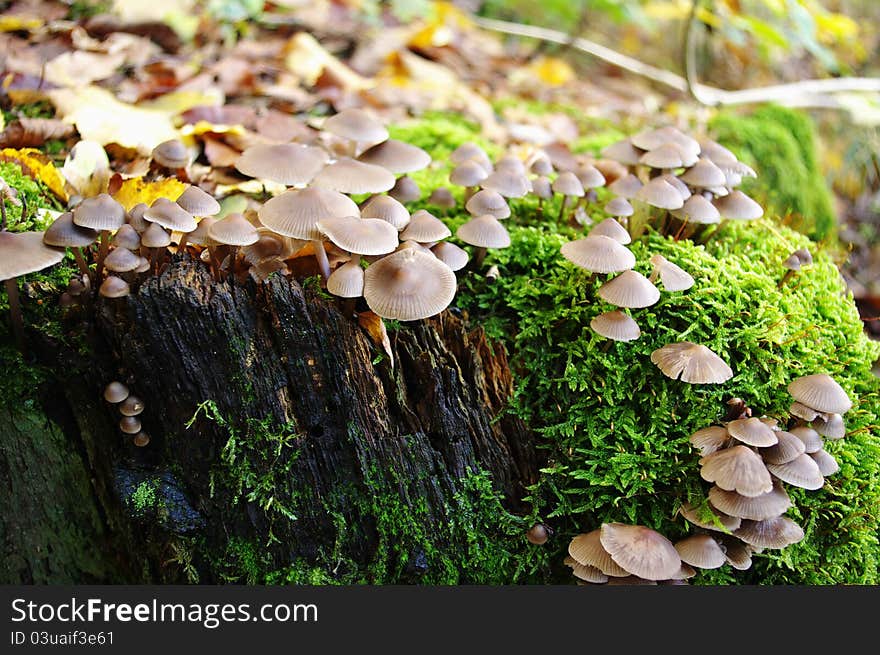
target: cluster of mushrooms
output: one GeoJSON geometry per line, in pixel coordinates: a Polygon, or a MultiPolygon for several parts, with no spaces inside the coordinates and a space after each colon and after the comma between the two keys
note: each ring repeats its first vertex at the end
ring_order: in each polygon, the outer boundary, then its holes
{"type": "MultiPolygon", "coordinates": [[[[784,430],[775,417],[754,417],[746,405],[737,406],[737,418],[699,430],[689,437],[691,444],[700,451],[701,478],[713,484],[703,504],[684,503],[679,511],[698,531],[674,544],[661,534],[644,526],[609,523],[589,533],[577,535],[571,540],[565,562],[578,580],[594,584],[618,584],[683,583],[696,574],[695,569],[715,569],[727,564],[740,571],[751,567],[751,555],[766,549],[780,549],[804,539],[803,528],[784,515],[792,504],[783,484],[811,490],[821,489],[826,477],[840,470],[835,458],[825,450],[822,437],[839,440],[845,433],[841,417],[853,404],[842,387],[828,375],[818,374],[797,378],[787,387],[794,400],[790,408],[792,425],[784,430]]],[[[543,543],[532,538],[539,524],[527,535],[532,543],[543,543]]]]}
{"type": "Polygon", "coordinates": [[[124,434],[131,437],[133,444],[138,447],[143,447],[149,444],[150,439],[147,433],[143,431],[140,416],[145,408],[144,401],[131,394],[127,386],[118,381],[113,381],[105,387],[103,395],[105,400],[110,404],[116,406],[117,410],[121,417],[118,424],[120,431],[124,434]]]}

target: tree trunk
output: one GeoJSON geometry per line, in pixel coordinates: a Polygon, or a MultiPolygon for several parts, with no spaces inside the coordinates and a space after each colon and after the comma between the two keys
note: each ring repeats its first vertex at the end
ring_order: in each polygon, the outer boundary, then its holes
{"type": "MultiPolygon", "coordinates": [[[[87,474],[95,510],[110,559],[119,564],[104,574],[107,582],[134,581],[292,581],[395,582],[496,582],[460,564],[492,538],[498,512],[526,513],[521,501],[539,466],[532,435],[518,419],[504,411],[513,387],[503,348],[491,346],[480,328],[469,332],[453,312],[389,329],[394,365],[355,320],[345,318],[318,287],[278,277],[263,285],[216,283],[205,267],[182,255],[126,299],[100,299],[93,310],[70,318],[68,328],[84,336],[84,348],[41,353],[54,364],[70,414],[60,423],[80,454],[79,477],[87,474]],[[140,449],[118,428],[119,412],[102,398],[103,387],[116,378],[146,403],[140,418],[151,442],[140,449]],[[489,480],[503,504],[492,510],[485,480],[489,480]]],[[[27,480],[31,497],[63,493],[58,477],[27,480]]]]}

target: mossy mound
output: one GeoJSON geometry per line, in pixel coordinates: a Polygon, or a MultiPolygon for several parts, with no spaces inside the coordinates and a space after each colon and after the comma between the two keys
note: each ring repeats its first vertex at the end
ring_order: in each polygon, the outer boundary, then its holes
{"type": "Polygon", "coordinates": [[[822,240],[832,236],[837,225],[831,192],[818,163],[816,139],[812,121],[808,115],[800,111],[776,106],[765,106],[747,115],[736,114],[731,111],[720,113],[709,124],[717,140],[734,152],[741,160],[754,167],[759,177],[743,180],[742,189],[763,204],[767,214],[783,217],[788,224],[816,240],[822,240]]]}

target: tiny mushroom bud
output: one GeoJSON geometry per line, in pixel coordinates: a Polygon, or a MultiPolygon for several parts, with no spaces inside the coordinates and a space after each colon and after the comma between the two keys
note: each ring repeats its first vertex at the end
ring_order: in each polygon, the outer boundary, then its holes
{"type": "Polygon", "coordinates": [[[124,416],[136,416],[142,413],[144,409],[144,404],[142,400],[129,394],[119,405],[119,412],[124,416]]]}
{"type": "Polygon", "coordinates": [[[122,383],[118,381],[113,381],[105,387],[103,395],[106,401],[112,404],[116,404],[121,402],[129,396],[129,389],[122,383]]]}
{"type": "Polygon", "coordinates": [[[549,535],[546,526],[540,523],[536,523],[526,532],[526,537],[529,542],[535,545],[542,545],[547,542],[549,535]]]}
{"type": "Polygon", "coordinates": [[[150,437],[145,432],[141,431],[136,434],[133,438],[132,443],[137,447],[144,447],[150,443],[150,437]]]}
{"type": "Polygon", "coordinates": [[[124,416],[119,422],[119,427],[122,432],[133,435],[141,431],[141,421],[135,416],[124,416]]]}
{"type": "Polygon", "coordinates": [[[120,298],[130,295],[130,289],[129,284],[120,278],[112,275],[108,275],[100,286],[99,291],[100,295],[107,298],[120,298]]]}

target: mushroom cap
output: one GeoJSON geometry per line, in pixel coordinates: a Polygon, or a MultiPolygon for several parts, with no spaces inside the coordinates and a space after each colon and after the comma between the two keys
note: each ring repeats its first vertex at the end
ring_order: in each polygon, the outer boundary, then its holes
{"type": "Polygon", "coordinates": [[[342,249],[353,254],[372,256],[383,255],[393,252],[398,245],[398,231],[393,225],[379,218],[339,217],[321,219],[317,224],[318,229],[332,242],[342,249]]]}
{"type": "Polygon", "coordinates": [[[852,403],[843,388],[832,378],[825,374],[815,374],[801,377],[794,380],[788,385],[788,391],[795,400],[821,413],[833,413],[842,414],[846,412],[852,407],[852,403]]]}
{"type": "Polygon", "coordinates": [[[609,339],[616,341],[626,342],[638,339],[641,333],[638,324],[628,315],[618,310],[612,310],[598,315],[591,320],[590,327],[598,334],[609,339]]]}
{"type": "Polygon", "coordinates": [[[360,211],[352,199],[340,192],[318,187],[309,187],[302,189],[294,189],[288,190],[269,200],[260,207],[257,213],[262,224],[281,235],[306,240],[317,240],[321,238],[321,234],[317,227],[317,221],[333,217],[360,215],[360,211]]]}
{"type": "Polygon", "coordinates": [[[535,545],[542,545],[547,542],[549,535],[546,527],[540,523],[535,523],[526,533],[526,537],[529,542],[535,545]]]}
{"type": "Polygon", "coordinates": [[[130,295],[130,289],[129,284],[120,278],[113,275],[108,275],[99,287],[99,294],[104,297],[111,298],[120,298],[130,295]]]}
{"type": "Polygon", "coordinates": [[[460,145],[450,154],[449,159],[453,164],[460,164],[470,159],[475,158],[479,161],[486,163],[491,170],[491,163],[484,149],[474,142],[465,142],[460,145]]]}
{"type": "Polygon", "coordinates": [[[763,214],[763,209],[759,204],[738,190],[734,190],[724,197],[716,198],[713,203],[723,218],[737,220],[754,220],[760,218],[763,214]]]}
{"type": "Polygon", "coordinates": [[[457,282],[455,274],[449,267],[431,254],[410,248],[396,252],[376,261],[367,268],[365,275],[364,297],[371,310],[381,317],[406,321],[422,319],[438,314],[450,304],[456,292],[457,282]]]}
{"type": "Polygon", "coordinates": [[[142,400],[132,395],[129,395],[123,399],[118,408],[119,412],[124,416],[136,416],[142,413],[145,407],[145,406],[142,400]]]}
{"type": "Polygon", "coordinates": [[[721,219],[721,215],[716,207],[707,199],[699,194],[695,194],[686,200],[681,208],[672,211],[671,213],[681,220],[696,224],[712,224],[719,223],[721,219]]]}
{"type": "Polygon", "coordinates": [[[241,247],[251,245],[257,242],[260,236],[257,228],[240,213],[233,212],[211,224],[208,230],[208,238],[218,244],[241,247]]]}
{"type": "Polygon", "coordinates": [[[684,291],[692,287],[695,282],[692,276],[686,271],[659,254],[654,254],[650,259],[651,263],[658,272],[661,282],[666,290],[671,292],[684,291]]]}
{"type": "Polygon", "coordinates": [[[194,217],[175,202],[163,197],[158,197],[143,213],[143,220],[157,224],[169,230],[186,233],[194,231],[198,224],[194,217]]]}
{"type": "Polygon", "coordinates": [[[804,453],[790,461],[780,464],[767,464],[767,469],[777,478],[794,486],[810,490],[818,490],[824,486],[824,478],[817,464],[809,454],[804,453]]]}
{"type": "Polygon", "coordinates": [[[671,126],[665,126],[660,128],[650,129],[646,129],[630,137],[630,140],[635,147],[645,150],[652,150],[661,146],[667,143],[673,143],[680,147],[683,151],[694,156],[699,155],[701,147],[699,142],[685,134],[676,128],[671,126]]]}
{"type": "Polygon", "coordinates": [[[778,442],[775,445],[762,449],[760,453],[766,464],[782,464],[793,460],[805,452],[806,446],[804,442],[797,436],[789,432],[782,430],[778,430],[774,432],[778,442]]]}
{"type": "Polygon", "coordinates": [[[498,170],[510,172],[522,175],[526,175],[527,171],[524,162],[519,157],[512,153],[507,153],[498,159],[494,166],[494,170],[498,171],[498,170]]]}
{"type": "Polygon", "coordinates": [[[193,245],[204,246],[210,245],[209,240],[209,228],[218,220],[212,216],[204,216],[199,222],[196,229],[188,234],[188,242],[193,245]]]}
{"type": "Polygon", "coordinates": [[[165,248],[171,244],[171,237],[168,231],[162,227],[157,223],[151,223],[141,236],[141,245],[147,248],[165,248]]]}
{"type": "Polygon", "coordinates": [[[800,426],[789,429],[789,432],[801,440],[804,444],[806,453],[810,454],[814,453],[823,448],[823,442],[819,434],[812,428],[805,426],[800,426]]]}
{"type": "Polygon", "coordinates": [[[699,141],[701,157],[709,159],[718,166],[729,166],[739,162],[733,152],[711,139],[703,139],[699,141]]]}
{"type": "Polygon", "coordinates": [[[548,177],[544,176],[540,176],[531,180],[532,188],[532,193],[537,197],[544,200],[552,198],[553,194],[552,188],[552,184],[548,177]]]}
{"type": "Polygon", "coordinates": [[[846,434],[846,428],[841,414],[832,413],[817,417],[812,423],[812,427],[821,435],[831,440],[837,440],[843,438],[846,434]]]}
{"type": "Polygon", "coordinates": [[[352,260],[335,269],[331,274],[327,280],[327,291],[336,296],[344,298],[357,298],[363,295],[364,291],[365,273],[359,262],[352,260]]]}
{"type": "Polygon", "coordinates": [[[609,190],[618,196],[628,200],[634,198],[640,189],[644,186],[641,180],[635,175],[630,173],[625,176],[618,179],[613,182],[608,186],[609,190]]]}
{"type": "Polygon", "coordinates": [[[798,271],[801,267],[801,261],[793,252],[783,262],[783,267],[789,270],[798,271]]]}
{"type": "Polygon", "coordinates": [[[118,381],[113,381],[105,387],[103,394],[105,400],[113,405],[121,402],[129,396],[129,391],[128,387],[118,381]]]}
{"type": "Polygon", "coordinates": [[[591,164],[587,164],[576,169],[575,174],[585,189],[601,187],[605,185],[605,178],[599,169],[591,164]]]}
{"type": "Polygon", "coordinates": [[[73,212],[64,212],[58,216],[43,234],[43,243],[48,246],[65,248],[70,247],[86,247],[92,244],[97,240],[99,233],[95,230],[78,226],[73,221],[73,212]]]}
{"type": "Polygon", "coordinates": [[[743,520],[740,528],[734,531],[734,535],[746,543],[759,548],[780,549],[804,539],[804,531],[798,524],[786,517],[780,516],[761,521],[743,520]]]}
{"type": "Polygon", "coordinates": [[[266,180],[290,186],[309,184],[325,166],[329,160],[329,154],[322,148],[296,143],[284,143],[280,144],[257,144],[244,150],[235,163],[235,168],[243,174],[253,178],[266,180]]]}
{"type": "Polygon", "coordinates": [[[396,180],[394,175],[385,168],[346,157],[342,157],[324,167],[312,180],[313,185],[345,193],[355,194],[370,193],[379,193],[388,191],[394,187],[396,180]]]}
{"type": "Polygon", "coordinates": [[[356,141],[376,143],[384,141],[389,137],[388,131],[380,121],[364,110],[357,108],[348,108],[326,119],[322,125],[322,129],[352,141],[356,141]]]}
{"type": "Polygon", "coordinates": [[[808,454],[816,463],[822,475],[826,477],[838,472],[840,468],[835,458],[824,449],[820,449],[814,453],[808,454]]]}
{"type": "Polygon", "coordinates": [[[724,173],[717,165],[707,158],[701,156],[695,164],[679,175],[679,179],[694,187],[701,188],[708,188],[718,186],[722,186],[727,182],[724,173]]]}
{"type": "Polygon", "coordinates": [[[85,199],[73,209],[73,221],[77,226],[102,231],[114,231],[120,228],[126,221],[126,213],[124,207],[108,194],[102,193],[96,196],[85,199]]]}
{"type": "Polygon", "coordinates": [[[148,228],[149,223],[143,219],[143,213],[149,208],[146,204],[141,202],[133,206],[126,214],[126,223],[133,227],[138,234],[142,233],[148,228]]]}
{"type": "Polygon", "coordinates": [[[13,233],[6,231],[0,231],[0,280],[12,279],[16,277],[41,270],[58,263],[64,259],[65,251],[44,244],[43,238],[44,232],[29,232],[13,233]]]}
{"type": "Polygon", "coordinates": [[[554,192],[567,196],[581,197],[585,195],[585,191],[583,185],[578,177],[572,172],[567,171],[559,174],[557,178],[552,182],[551,187],[554,192]]]}
{"type": "Polygon", "coordinates": [[[421,192],[416,182],[410,177],[405,175],[398,178],[392,188],[388,191],[388,195],[403,203],[412,202],[420,199],[421,192]]]}
{"type": "Polygon", "coordinates": [[[564,564],[570,567],[574,576],[580,580],[595,584],[602,584],[607,582],[609,577],[596,567],[579,563],[569,555],[564,558],[564,564]]]}
{"type": "Polygon", "coordinates": [[[104,259],[104,264],[106,269],[112,272],[126,272],[136,270],[140,264],[140,256],[125,248],[117,248],[110,251],[104,259]]]}
{"type": "Polygon", "coordinates": [[[741,523],[741,518],[730,516],[709,505],[705,511],[701,511],[699,507],[688,503],[681,505],[680,512],[690,523],[704,529],[722,532],[726,531],[729,532],[738,528],[741,523]]]}
{"type": "Polygon", "coordinates": [[[457,203],[455,198],[450,190],[446,187],[437,187],[432,191],[427,200],[428,204],[434,205],[443,208],[450,209],[456,207],[457,203]]]}
{"type": "Polygon", "coordinates": [[[635,257],[632,252],[619,242],[610,237],[602,235],[590,235],[584,238],[568,242],[562,245],[560,250],[562,255],[568,260],[579,267],[595,273],[614,273],[631,269],[635,264],[635,257]]]}
{"type": "Polygon", "coordinates": [[[732,537],[725,537],[721,537],[725,552],[726,560],[735,570],[746,570],[750,568],[752,563],[751,556],[753,551],[751,547],[740,540],[732,537]]]}
{"type": "Polygon", "coordinates": [[[467,244],[485,248],[504,248],[509,246],[511,242],[510,236],[507,230],[496,217],[491,214],[484,214],[472,218],[457,229],[456,236],[467,244]]]}
{"type": "Polygon", "coordinates": [[[737,440],[748,445],[758,447],[768,447],[777,444],[778,440],[774,431],[757,417],[746,418],[730,421],[727,425],[727,431],[737,440]]]}
{"type": "Polygon", "coordinates": [[[489,174],[481,165],[474,160],[467,160],[456,166],[450,173],[449,178],[450,183],[459,186],[468,187],[477,185],[487,178],[489,174]]]}
{"type": "Polygon", "coordinates": [[[142,255],[139,259],[139,265],[135,270],[134,268],[135,273],[144,273],[150,270],[151,266],[150,261],[142,255]]]}
{"type": "Polygon", "coordinates": [[[525,174],[509,170],[501,169],[497,169],[487,176],[480,184],[483,189],[487,189],[494,190],[502,196],[508,198],[519,198],[528,194],[531,190],[531,183],[525,174]]]}
{"type": "Polygon", "coordinates": [[[813,263],[813,259],[812,255],[808,249],[804,248],[800,248],[795,250],[792,254],[795,255],[804,266],[809,265],[813,263]]]}
{"type": "Polygon", "coordinates": [[[409,240],[413,240],[419,243],[432,243],[447,238],[452,234],[449,228],[438,218],[426,210],[418,210],[412,214],[410,222],[400,235],[401,241],[409,240]]]}
{"type": "Polygon", "coordinates": [[[615,523],[603,523],[600,529],[600,543],[615,562],[630,573],[648,580],[658,580],[669,579],[678,574],[681,567],[681,559],[671,541],[661,534],[647,527],[638,525],[615,523]]]}
{"type": "Polygon", "coordinates": [[[730,435],[725,427],[717,426],[711,426],[697,430],[689,438],[690,443],[700,450],[701,456],[705,456],[724,448],[730,439],[730,435]]]}
{"type": "Polygon", "coordinates": [[[539,176],[548,176],[554,172],[554,168],[551,159],[544,152],[538,152],[531,160],[529,164],[529,172],[539,176]]]}
{"type": "Polygon", "coordinates": [[[726,557],[724,551],[712,536],[704,534],[696,534],[676,542],[674,546],[682,562],[701,569],[717,569],[726,563],[726,557]]]}
{"type": "Polygon", "coordinates": [[[134,228],[129,224],[125,224],[115,233],[111,242],[114,247],[119,248],[124,248],[133,251],[137,251],[140,247],[140,236],[134,228]]]}
{"type": "Polygon", "coordinates": [[[162,142],[155,146],[152,151],[152,159],[163,166],[173,169],[184,168],[190,164],[190,152],[184,143],[178,139],[171,139],[162,142]]]}
{"type": "Polygon", "coordinates": [[[757,453],[742,444],[720,450],[703,457],[699,461],[701,466],[700,477],[709,482],[714,482],[722,489],[739,493],[744,496],[752,497],[767,493],[772,490],[772,480],[768,468],[757,453]]]}
{"type": "Polygon", "coordinates": [[[447,241],[441,241],[431,248],[432,253],[441,261],[451,268],[454,272],[462,269],[467,265],[469,258],[468,252],[454,244],[447,241]]]}
{"type": "Polygon", "coordinates": [[[819,412],[795,400],[790,406],[789,411],[791,415],[805,420],[806,421],[812,421],[818,417],[819,412]]]}
{"type": "Polygon", "coordinates": [[[509,217],[511,213],[508,203],[500,193],[490,189],[482,189],[469,198],[465,206],[468,212],[472,215],[480,215],[488,213],[493,214],[496,218],[501,219],[509,217]]]}
{"type": "Polygon", "coordinates": [[[629,572],[616,563],[602,545],[600,538],[600,529],[577,535],[570,541],[568,548],[569,555],[576,563],[597,568],[606,576],[623,577],[628,576],[629,572]]]}
{"type": "Polygon", "coordinates": [[[633,197],[650,205],[664,209],[673,210],[681,208],[684,204],[684,200],[679,190],[669,182],[661,177],[657,177],[652,179],[641,187],[633,197]]]}
{"type": "Polygon", "coordinates": [[[688,166],[693,166],[696,162],[696,157],[691,153],[686,152],[676,144],[671,143],[665,143],[644,153],[640,158],[639,163],[653,168],[664,169],[673,169],[688,166]]]}
{"type": "Polygon", "coordinates": [[[686,341],[668,344],[652,352],[651,361],[659,367],[664,374],[673,379],[679,378],[684,382],[696,384],[716,384],[724,382],[734,376],[731,368],[716,354],[705,346],[686,341]]]}
{"type": "Polygon", "coordinates": [[[219,203],[213,196],[197,186],[193,185],[189,185],[175,201],[178,205],[191,215],[203,217],[216,215],[221,211],[221,207],[219,203]]]}
{"type": "Polygon", "coordinates": [[[140,447],[144,447],[149,444],[150,438],[147,434],[141,431],[134,435],[132,442],[135,446],[140,447]]]}
{"type": "Polygon", "coordinates": [[[597,291],[597,295],[607,302],[618,307],[635,308],[647,307],[656,303],[661,296],[656,286],[643,275],[633,270],[626,270],[610,280],[602,284],[597,291]]]}
{"type": "Polygon", "coordinates": [[[370,164],[380,166],[395,175],[413,172],[426,168],[432,161],[431,156],[424,150],[414,145],[393,139],[388,139],[367,149],[358,156],[358,160],[370,164]]]}
{"type": "Polygon", "coordinates": [[[615,142],[605,147],[600,151],[600,155],[604,158],[611,159],[627,166],[634,166],[640,163],[640,158],[644,151],[635,147],[629,138],[625,138],[615,142]]]}
{"type": "Polygon", "coordinates": [[[684,202],[693,195],[692,194],[688,186],[683,182],[675,174],[662,174],[659,179],[663,179],[675,188],[680,194],[684,202]]]}
{"type": "Polygon", "coordinates": [[[631,203],[623,197],[618,196],[609,201],[603,208],[604,211],[609,214],[616,217],[629,217],[634,213],[634,209],[631,203]]]}
{"type": "Polygon", "coordinates": [[[135,416],[123,416],[119,423],[119,427],[122,432],[133,435],[139,433],[142,427],[140,419],[135,416]]]}
{"type": "Polygon", "coordinates": [[[770,492],[753,497],[746,497],[736,492],[722,489],[716,485],[709,490],[709,500],[713,506],[731,516],[752,520],[765,520],[783,514],[793,505],[782,484],[775,480],[770,492]]]}
{"type": "Polygon", "coordinates": [[[403,204],[391,196],[385,195],[375,195],[361,208],[360,215],[364,218],[370,218],[381,219],[387,222],[399,231],[407,227],[410,221],[410,213],[403,204]]]}
{"type": "Polygon", "coordinates": [[[628,232],[618,221],[613,218],[606,218],[594,226],[589,232],[589,236],[605,236],[614,240],[623,245],[631,244],[631,238],[628,232]]]}

